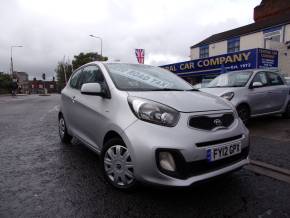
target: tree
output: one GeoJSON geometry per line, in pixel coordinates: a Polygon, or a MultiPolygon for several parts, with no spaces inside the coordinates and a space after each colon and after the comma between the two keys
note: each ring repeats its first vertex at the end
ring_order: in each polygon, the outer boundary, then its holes
{"type": "Polygon", "coordinates": [[[74,56],[74,60],[72,61],[73,67],[73,69],[76,69],[85,64],[90,62],[97,61],[107,61],[108,59],[108,57],[105,57],[93,52],[85,53],[84,54],[83,52],[78,55],[76,55],[74,56]]]}
{"type": "Polygon", "coordinates": [[[12,80],[10,75],[8,74],[0,74],[0,94],[3,93],[8,93],[10,92],[12,80]]]}
{"type": "Polygon", "coordinates": [[[57,83],[59,91],[65,87],[66,83],[66,81],[68,81],[72,73],[72,71],[87,63],[95,61],[107,61],[108,59],[108,57],[104,57],[100,55],[97,53],[90,52],[88,53],[83,53],[83,52],[78,55],[75,55],[71,65],[69,59],[67,62],[64,57],[63,60],[59,62],[55,70],[57,77],[57,83]]]}
{"type": "Polygon", "coordinates": [[[57,66],[55,70],[57,78],[57,84],[59,91],[63,89],[65,87],[66,83],[69,79],[72,73],[72,65],[67,62],[63,61],[59,61],[57,66]]]}

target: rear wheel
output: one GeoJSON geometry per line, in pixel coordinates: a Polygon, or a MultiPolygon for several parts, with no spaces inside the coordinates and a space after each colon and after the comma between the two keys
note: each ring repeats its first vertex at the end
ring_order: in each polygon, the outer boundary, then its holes
{"type": "Polygon", "coordinates": [[[134,167],[130,152],[127,148],[122,140],[118,138],[113,138],[106,142],[103,150],[101,156],[101,164],[103,173],[106,180],[112,185],[116,188],[123,190],[130,190],[136,187],[136,182],[134,172],[134,167]]]}
{"type": "Polygon", "coordinates": [[[66,144],[70,143],[70,142],[72,138],[72,136],[68,134],[66,126],[65,120],[62,115],[60,115],[59,120],[59,135],[62,142],[66,144]]]}
{"type": "Polygon", "coordinates": [[[283,112],[283,117],[289,119],[290,117],[290,103],[289,101],[286,107],[284,114],[283,112]]]}
{"type": "Polygon", "coordinates": [[[243,122],[245,125],[249,123],[250,115],[250,110],[248,106],[243,104],[244,105],[240,105],[237,107],[237,111],[240,118],[243,122]]]}

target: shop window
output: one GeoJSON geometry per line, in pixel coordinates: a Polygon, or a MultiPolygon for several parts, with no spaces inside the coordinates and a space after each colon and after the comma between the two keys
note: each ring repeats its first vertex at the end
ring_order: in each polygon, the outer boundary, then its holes
{"type": "Polygon", "coordinates": [[[209,57],[209,46],[207,45],[208,46],[204,46],[200,47],[200,58],[205,58],[209,57]]]}
{"type": "Polygon", "coordinates": [[[227,43],[228,53],[237,52],[241,51],[240,50],[240,38],[234,38],[227,41],[227,43]]]}

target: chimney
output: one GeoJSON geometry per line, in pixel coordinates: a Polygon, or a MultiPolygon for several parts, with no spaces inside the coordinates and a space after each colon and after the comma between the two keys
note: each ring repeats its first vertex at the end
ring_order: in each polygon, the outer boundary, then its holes
{"type": "Polygon", "coordinates": [[[286,13],[290,13],[290,0],[262,0],[260,4],[254,8],[254,21],[257,22],[262,20],[271,18],[273,16],[280,14],[286,13]]]}

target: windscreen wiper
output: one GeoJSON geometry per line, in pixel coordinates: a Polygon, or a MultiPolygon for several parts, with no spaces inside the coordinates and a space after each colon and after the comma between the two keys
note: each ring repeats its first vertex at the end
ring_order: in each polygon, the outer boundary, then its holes
{"type": "Polygon", "coordinates": [[[150,91],[188,91],[186,90],[179,89],[167,88],[162,88],[160,89],[150,89],[150,91]]]}
{"type": "Polygon", "coordinates": [[[184,90],[187,91],[201,91],[199,89],[191,88],[193,89],[184,90]]]}

